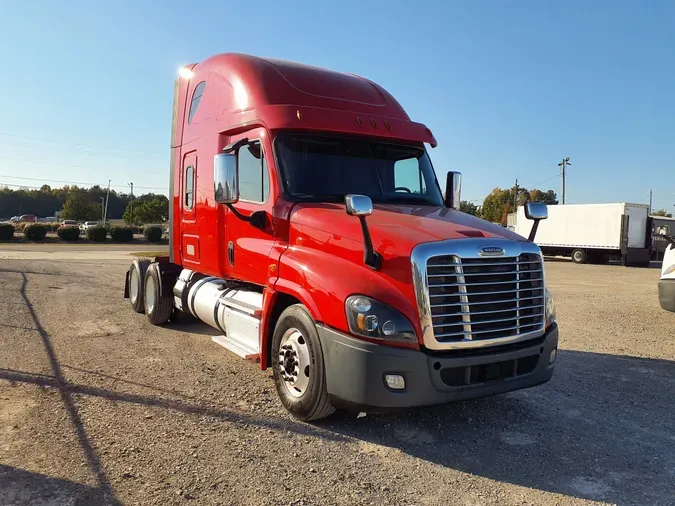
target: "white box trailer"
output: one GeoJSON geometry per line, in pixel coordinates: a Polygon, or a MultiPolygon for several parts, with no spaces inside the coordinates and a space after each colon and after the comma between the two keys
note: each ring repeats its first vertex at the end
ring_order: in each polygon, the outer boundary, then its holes
{"type": "MultiPolygon", "coordinates": [[[[548,219],[540,221],[535,240],[543,254],[549,256],[567,256],[577,263],[605,263],[611,260],[619,260],[624,265],[649,266],[652,241],[651,237],[652,229],[648,205],[624,203],[605,204],[556,205],[548,207],[548,219]]],[[[517,211],[515,232],[525,238],[529,235],[533,222],[525,218],[524,208],[520,207],[517,211]]]]}

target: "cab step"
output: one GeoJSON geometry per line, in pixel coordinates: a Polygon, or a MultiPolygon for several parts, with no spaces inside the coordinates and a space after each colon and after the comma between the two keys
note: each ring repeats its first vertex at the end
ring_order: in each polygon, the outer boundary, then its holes
{"type": "Polygon", "coordinates": [[[242,358],[249,360],[255,360],[259,358],[258,342],[253,340],[246,339],[240,336],[232,336],[222,335],[220,336],[213,336],[212,341],[222,346],[242,358]]]}

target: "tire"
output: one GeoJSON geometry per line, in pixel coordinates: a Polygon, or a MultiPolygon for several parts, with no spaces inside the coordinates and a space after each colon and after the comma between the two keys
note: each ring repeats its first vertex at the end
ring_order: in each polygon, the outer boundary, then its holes
{"type": "Polygon", "coordinates": [[[275,327],[272,343],[272,352],[273,376],[278,395],[283,405],[292,416],[303,421],[319,420],[330,415],[336,410],[330,403],[327,391],[324,358],[315,323],[305,307],[299,303],[285,309],[280,316],[275,327]],[[288,381],[287,379],[293,377],[291,370],[295,373],[295,379],[288,381]]]}
{"type": "Polygon", "coordinates": [[[586,263],[587,259],[587,255],[585,250],[581,249],[576,249],[574,250],[573,250],[571,255],[573,262],[578,264],[582,264],[586,263]]]}
{"type": "Polygon", "coordinates": [[[148,267],[152,262],[147,258],[135,258],[133,261],[129,271],[129,297],[131,304],[133,310],[138,313],[142,313],[145,311],[144,300],[145,275],[148,267]]]}
{"type": "Polygon", "coordinates": [[[163,297],[160,293],[160,271],[158,263],[151,263],[148,267],[145,274],[144,291],[144,300],[145,312],[150,322],[154,325],[162,325],[168,322],[173,314],[173,297],[163,297]]]}

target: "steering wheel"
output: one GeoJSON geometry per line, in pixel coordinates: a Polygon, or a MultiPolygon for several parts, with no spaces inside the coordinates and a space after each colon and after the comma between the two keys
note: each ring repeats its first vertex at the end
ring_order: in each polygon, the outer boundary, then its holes
{"type": "Polygon", "coordinates": [[[405,187],[395,187],[395,192],[398,191],[403,191],[407,193],[412,193],[412,192],[409,188],[405,187]]]}

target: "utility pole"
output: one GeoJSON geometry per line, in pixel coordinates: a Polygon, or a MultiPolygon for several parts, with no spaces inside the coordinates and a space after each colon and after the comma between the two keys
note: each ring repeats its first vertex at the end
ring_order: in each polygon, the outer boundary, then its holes
{"type": "Polygon", "coordinates": [[[566,166],[571,165],[570,161],[570,157],[567,157],[562,159],[561,163],[557,164],[562,168],[562,203],[564,206],[565,202],[565,184],[566,166]]]}
{"type": "Polygon", "coordinates": [[[106,194],[105,205],[105,209],[103,219],[103,225],[105,226],[107,215],[109,198],[110,184],[111,180],[109,180],[108,188],[107,189],[106,194]]]}
{"type": "Polygon", "coordinates": [[[649,196],[649,215],[653,214],[652,213],[653,194],[653,193],[652,189],[651,191],[650,189],[649,196]]]}
{"type": "Polygon", "coordinates": [[[515,197],[514,208],[514,212],[517,212],[518,207],[519,189],[518,180],[516,177],[515,184],[515,197]]]}
{"type": "Polygon", "coordinates": [[[104,208],[105,197],[100,197],[102,214],[102,218],[101,221],[104,222],[105,216],[105,206],[104,208]]]}
{"type": "Polygon", "coordinates": [[[132,226],[133,222],[133,182],[127,184],[131,187],[130,200],[130,210],[129,221],[129,225],[132,226]]]}

